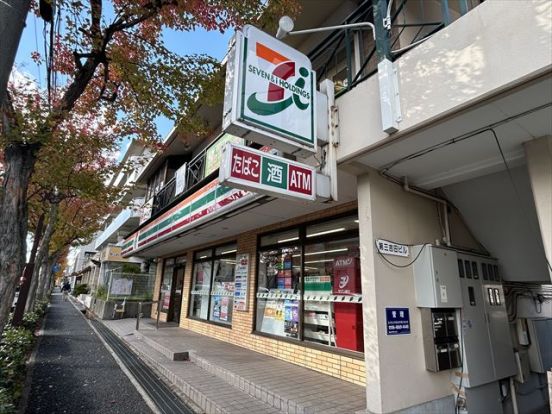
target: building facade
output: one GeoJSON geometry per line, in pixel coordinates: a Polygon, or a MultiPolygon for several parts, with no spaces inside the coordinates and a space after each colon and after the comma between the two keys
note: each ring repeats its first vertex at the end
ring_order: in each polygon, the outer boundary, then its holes
{"type": "MultiPolygon", "coordinates": [[[[152,207],[122,244],[122,256],[140,256],[157,262],[152,317],[175,322],[181,327],[365,386],[367,412],[536,412],[546,406],[545,375],[552,362],[545,351],[552,320],[552,122],[552,9],[549,1],[371,1],[305,2],[295,27],[299,29],[365,22],[374,23],[374,37],[371,30],[342,30],[286,37],[285,42],[308,55],[319,80],[334,80],[339,124],[337,200],[322,202],[296,201],[224,186],[218,180],[222,143],[253,144],[221,130],[222,107],[202,107],[199,111],[214,132],[207,141],[175,130],[165,140],[165,151],[152,158],[136,180],[146,185],[146,203],[152,207]],[[394,97],[384,100],[381,63],[386,58],[397,73],[394,97]],[[382,111],[382,107],[392,105],[391,123],[382,111]]],[[[317,166],[320,160],[313,156],[302,161],[317,166]]]]}

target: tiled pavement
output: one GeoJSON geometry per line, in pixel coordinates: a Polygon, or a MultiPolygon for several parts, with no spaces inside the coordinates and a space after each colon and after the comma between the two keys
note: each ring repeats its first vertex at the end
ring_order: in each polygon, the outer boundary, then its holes
{"type": "Polygon", "coordinates": [[[105,325],[127,341],[129,345],[167,378],[182,392],[206,412],[267,413],[279,412],[294,413],[353,413],[365,410],[365,391],[363,387],[341,380],[252,351],[177,327],[164,327],[156,330],[149,320],[143,320],[139,332],[135,331],[135,319],[124,319],[115,321],[104,321],[105,325]],[[189,361],[173,361],[174,354],[188,352],[189,361]]]}

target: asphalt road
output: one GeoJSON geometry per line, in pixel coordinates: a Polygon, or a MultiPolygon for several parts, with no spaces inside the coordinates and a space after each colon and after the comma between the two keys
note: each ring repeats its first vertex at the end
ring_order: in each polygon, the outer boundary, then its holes
{"type": "Polygon", "coordinates": [[[33,368],[26,413],[46,413],[50,414],[65,413],[127,413],[138,414],[152,412],[128,378],[123,372],[79,311],[69,302],[63,302],[61,295],[54,295],[46,317],[44,332],[39,344],[33,368]]]}

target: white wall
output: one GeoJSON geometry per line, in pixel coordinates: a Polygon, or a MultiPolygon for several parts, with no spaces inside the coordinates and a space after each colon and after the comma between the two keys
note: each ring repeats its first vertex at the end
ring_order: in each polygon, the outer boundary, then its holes
{"type": "Polygon", "coordinates": [[[544,250],[541,237],[526,166],[512,169],[513,185],[507,172],[505,171],[444,187],[443,189],[447,196],[459,209],[472,232],[494,257],[498,258],[501,272],[504,279],[510,281],[544,281],[550,283],[544,254],[544,250]]]}
{"type": "Polygon", "coordinates": [[[374,147],[404,136],[447,116],[473,105],[490,96],[500,93],[548,71],[552,66],[552,3],[548,0],[496,0],[485,2],[397,60],[401,108],[403,120],[399,125],[399,131],[390,137],[382,131],[380,115],[379,90],[377,79],[373,76],[338,99],[340,121],[341,143],[338,149],[338,161],[344,162],[374,147]]]}
{"type": "MultiPolygon", "coordinates": [[[[407,193],[399,186],[386,180],[375,171],[358,177],[358,195],[361,250],[365,355],[367,376],[367,410],[377,413],[388,413],[451,395],[450,379],[451,371],[433,373],[425,370],[420,312],[416,306],[412,265],[401,269],[390,265],[375,252],[374,239],[381,238],[409,245],[431,243],[443,236],[435,202],[407,193]],[[409,307],[411,316],[411,335],[386,336],[385,307],[409,307]]],[[[452,221],[451,233],[453,239],[460,234],[464,247],[477,248],[476,240],[470,239],[459,218],[455,217],[452,221]]],[[[413,258],[388,257],[393,263],[403,265],[409,263],[413,258]]]]}

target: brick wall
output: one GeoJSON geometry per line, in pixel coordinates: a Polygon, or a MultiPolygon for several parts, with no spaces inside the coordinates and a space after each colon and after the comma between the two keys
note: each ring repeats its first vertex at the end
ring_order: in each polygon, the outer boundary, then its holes
{"type": "MultiPolygon", "coordinates": [[[[364,359],[356,359],[326,351],[310,348],[299,342],[297,344],[253,334],[254,326],[254,318],[257,239],[258,234],[330,216],[352,210],[356,208],[356,202],[354,202],[304,216],[242,234],[236,237],[217,241],[217,245],[233,241],[237,242],[238,254],[249,253],[250,260],[249,273],[248,308],[246,312],[234,311],[232,319],[232,329],[205,322],[188,319],[189,297],[191,286],[193,266],[193,252],[210,245],[198,246],[192,250],[187,252],[187,265],[185,271],[183,298],[180,327],[268,355],[336,377],[360,385],[365,385],[365,364],[364,359]]],[[[158,265],[154,295],[155,299],[158,295],[161,276],[161,269],[158,265]]],[[[155,309],[152,309],[152,317],[155,317],[155,309]]]]}

